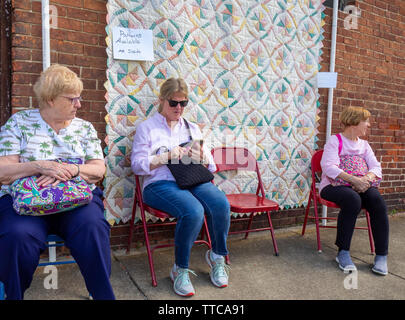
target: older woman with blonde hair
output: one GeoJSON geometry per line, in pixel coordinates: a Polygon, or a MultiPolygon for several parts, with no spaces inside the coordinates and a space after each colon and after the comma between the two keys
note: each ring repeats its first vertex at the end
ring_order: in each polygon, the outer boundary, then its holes
{"type": "MultiPolygon", "coordinates": [[[[168,161],[178,160],[191,151],[188,147],[180,146],[191,139],[202,139],[202,133],[196,124],[187,121],[182,117],[185,107],[190,108],[188,97],[188,86],[182,78],[170,78],[161,85],[159,98],[160,102],[158,112],[138,126],[133,142],[133,148],[131,158],[131,165],[135,174],[144,176],[143,187],[143,199],[150,206],[164,211],[177,218],[177,222],[175,234],[175,262],[170,272],[175,293],[181,296],[191,296],[196,294],[189,277],[189,273],[193,273],[189,268],[190,251],[202,227],[205,213],[212,242],[212,249],[206,252],[205,259],[210,268],[210,274],[211,282],[217,287],[226,287],[228,283],[228,275],[224,259],[228,253],[226,244],[230,221],[230,207],[226,197],[213,183],[207,182],[196,185],[188,189],[181,189],[167,166],[168,161]]],[[[209,151],[204,148],[196,153],[202,153],[203,162],[211,172],[215,171],[216,166],[209,151]]]]}
{"type": "Polygon", "coordinates": [[[368,142],[360,138],[367,135],[367,130],[370,126],[370,112],[363,107],[346,107],[340,115],[340,120],[344,128],[342,133],[330,137],[324,147],[324,153],[321,161],[322,177],[319,188],[321,197],[340,206],[340,211],[338,216],[336,244],[339,250],[336,260],[340,268],[346,272],[357,270],[350,256],[350,245],[357,217],[363,207],[369,212],[376,253],[372,272],[382,275],[388,274],[387,260],[389,236],[389,227],[386,204],[377,188],[378,182],[382,177],[381,166],[368,142]],[[356,174],[363,163],[365,169],[364,175],[356,174]],[[353,169],[353,171],[345,170],[344,161],[353,169]]]}
{"type": "Polygon", "coordinates": [[[79,267],[84,277],[87,288],[94,299],[115,299],[109,279],[111,264],[109,236],[110,226],[104,217],[104,208],[102,200],[102,191],[94,184],[103,178],[105,170],[104,160],[99,139],[96,131],[91,123],[76,117],[77,112],[81,107],[81,93],[83,89],[83,83],[73,71],[61,65],[52,65],[43,72],[33,88],[39,103],[39,109],[30,109],[14,113],[0,130],[0,233],[0,281],[4,283],[7,299],[23,299],[25,290],[29,287],[41,253],[46,249],[47,234],[56,234],[64,239],[79,267]],[[78,176],[86,181],[92,191],[93,196],[90,203],[72,210],[44,216],[21,215],[14,211],[11,184],[18,179],[36,175],[36,183],[39,187],[54,186],[78,176]],[[67,159],[58,163],[54,159],[67,159]],[[76,160],[69,163],[69,159],[76,160]]]}

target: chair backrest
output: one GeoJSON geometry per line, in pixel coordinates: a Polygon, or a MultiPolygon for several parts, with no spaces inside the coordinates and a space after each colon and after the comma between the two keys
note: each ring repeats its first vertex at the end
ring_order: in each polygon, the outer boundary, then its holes
{"type": "Polygon", "coordinates": [[[214,161],[217,167],[217,172],[232,170],[238,170],[256,171],[257,165],[256,159],[248,149],[240,147],[218,147],[211,150],[213,157],[214,161]]]}
{"type": "Polygon", "coordinates": [[[311,162],[311,168],[312,182],[312,186],[315,187],[316,182],[320,182],[320,180],[322,172],[321,164],[320,164],[323,154],[323,150],[321,149],[319,150],[318,150],[312,155],[311,162]],[[319,181],[317,181],[317,177],[318,179],[319,181]]]}
{"type": "Polygon", "coordinates": [[[142,221],[146,221],[145,209],[149,214],[151,214],[159,218],[170,218],[171,216],[167,213],[149,206],[145,202],[144,204],[142,193],[142,185],[140,176],[136,175],[135,176],[135,192],[134,197],[133,210],[135,210],[136,204],[137,203],[140,209],[140,212],[142,221]]]}
{"type": "Polygon", "coordinates": [[[139,176],[137,175],[135,175],[135,192],[134,196],[136,201],[142,201],[142,190],[139,176]]]}
{"type": "Polygon", "coordinates": [[[217,172],[227,171],[232,170],[238,170],[255,171],[257,175],[258,183],[258,188],[256,194],[258,194],[260,189],[262,196],[265,196],[264,190],[260,173],[257,161],[255,157],[247,148],[239,147],[218,147],[211,150],[212,155],[215,163],[217,167],[217,172]]]}

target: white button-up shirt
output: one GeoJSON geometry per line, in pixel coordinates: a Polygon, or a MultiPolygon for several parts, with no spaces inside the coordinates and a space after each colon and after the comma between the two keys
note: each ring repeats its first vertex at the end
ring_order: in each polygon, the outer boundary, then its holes
{"type": "MultiPolygon", "coordinates": [[[[189,133],[182,117],[178,122],[173,129],[169,128],[165,117],[157,111],[153,116],[139,124],[136,131],[133,142],[133,146],[131,156],[131,168],[136,175],[144,175],[143,188],[152,183],[161,180],[176,181],[166,165],[161,166],[153,170],[150,170],[151,159],[156,155],[159,149],[163,152],[166,148],[170,150],[182,143],[190,141],[189,133]]],[[[188,121],[190,128],[192,139],[197,140],[202,138],[202,133],[197,125],[188,121]]],[[[203,149],[209,163],[208,168],[212,173],[216,170],[216,166],[211,155],[210,151],[206,149],[206,144],[204,144],[203,149]]]]}

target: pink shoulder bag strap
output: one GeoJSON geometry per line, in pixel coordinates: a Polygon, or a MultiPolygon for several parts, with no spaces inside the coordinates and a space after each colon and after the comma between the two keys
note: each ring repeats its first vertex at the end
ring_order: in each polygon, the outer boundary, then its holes
{"type": "Polygon", "coordinates": [[[340,156],[342,149],[342,145],[343,141],[342,143],[342,138],[340,134],[338,134],[336,135],[339,141],[339,145],[338,154],[340,156]]]}

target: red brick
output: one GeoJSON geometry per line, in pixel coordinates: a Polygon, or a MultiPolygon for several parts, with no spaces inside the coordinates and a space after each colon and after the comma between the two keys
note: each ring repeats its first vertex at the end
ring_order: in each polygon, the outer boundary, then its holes
{"type": "Polygon", "coordinates": [[[51,0],[50,4],[59,4],[68,7],[74,7],[81,8],[82,6],[82,0],[51,0]]]}
{"type": "Polygon", "coordinates": [[[78,9],[74,8],[67,8],[67,16],[74,19],[91,21],[96,22],[98,21],[98,14],[89,10],[78,9]]]}
{"type": "Polygon", "coordinates": [[[25,35],[15,35],[13,38],[12,42],[12,46],[16,47],[25,48],[40,48],[42,45],[42,39],[29,36],[25,35]]]}
{"type": "Polygon", "coordinates": [[[12,6],[14,9],[18,9],[31,10],[31,6],[32,2],[31,0],[13,0],[12,2],[12,6]]]}
{"type": "Polygon", "coordinates": [[[33,94],[32,85],[27,85],[13,84],[12,87],[12,94],[18,96],[32,96],[33,94]]]}
{"type": "Polygon", "coordinates": [[[84,0],[84,4],[83,6],[84,8],[93,10],[98,11],[105,12],[107,11],[106,6],[106,1],[100,0],[84,0]]]}
{"type": "Polygon", "coordinates": [[[58,17],[57,22],[57,28],[60,29],[65,29],[75,31],[82,31],[83,29],[83,22],[75,19],[66,18],[62,17],[58,17]]]}

